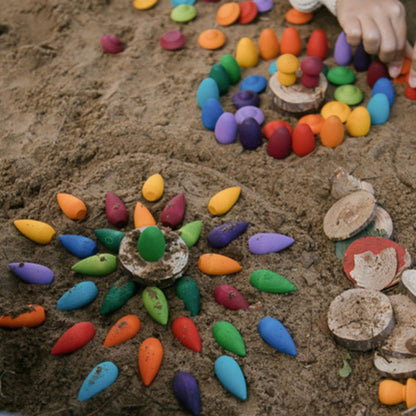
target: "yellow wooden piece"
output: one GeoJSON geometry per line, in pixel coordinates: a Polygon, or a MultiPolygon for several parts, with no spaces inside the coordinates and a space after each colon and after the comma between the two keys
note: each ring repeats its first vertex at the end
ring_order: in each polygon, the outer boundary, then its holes
{"type": "Polygon", "coordinates": [[[133,5],[136,9],[142,10],[146,10],[152,8],[156,4],[158,0],[134,0],[133,5]]]}
{"type": "Polygon", "coordinates": [[[277,77],[280,84],[286,86],[290,86],[296,83],[296,75],[294,74],[288,74],[278,71],[277,73],[277,77]]]}
{"type": "Polygon", "coordinates": [[[338,116],[342,123],[345,123],[347,119],[351,112],[351,108],[346,104],[342,102],[338,101],[330,101],[323,106],[321,110],[321,115],[326,119],[333,115],[334,115],[338,116]]]}
{"type": "Polygon", "coordinates": [[[346,125],[347,131],[349,135],[355,137],[359,137],[366,136],[370,130],[371,126],[371,118],[369,113],[366,107],[360,106],[352,110],[350,114],[347,119],[346,125]]]}
{"type": "Polygon", "coordinates": [[[31,240],[37,243],[45,245],[49,243],[52,239],[56,233],[53,227],[48,224],[44,222],[35,220],[27,219],[22,219],[18,220],[14,220],[14,224],[19,231],[25,236],[31,240]]]}
{"type": "Polygon", "coordinates": [[[142,188],[142,194],[144,198],[148,201],[152,202],[156,201],[162,197],[164,190],[164,182],[163,177],[159,174],[154,174],[149,177],[145,182],[142,188]]]}
{"type": "Polygon", "coordinates": [[[248,68],[256,66],[258,62],[258,52],[255,43],[251,39],[247,37],[242,37],[239,41],[237,45],[236,52],[236,60],[240,67],[244,67],[248,68]]]}
{"type": "Polygon", "coordinates": [[[87,214],[87,208],[85,204],[82,200],[75,196],[71,194],[65,193],[57,193],[57,201],[59,206],[64,214],[71,219],[76,220],[81,220],[85,218],[87,214]]]}
{"type": "Polygon", "coordinates": [[[213,196],[210,200],[208,204],[208,208],[209,212],[213,215],[222,215],[229,211],[238,199],[241,192],[241,187],[235,186],[237,187],[233,187],[227,188],[219,192],[213,196]]]}
{"type": "Polygon", "coordinates": [[[278,70],[277,75],[279,83],[285,86],[289,86],[296,83],[296,72],[299,67],[299,60],[295,55],[288,53],[282,55],[277,59],[276,64],[278,70]]]}

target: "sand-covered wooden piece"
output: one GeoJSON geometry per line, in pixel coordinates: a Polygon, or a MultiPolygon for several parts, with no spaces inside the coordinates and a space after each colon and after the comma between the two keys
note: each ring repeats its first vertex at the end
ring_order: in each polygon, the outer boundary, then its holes
{"type": "Polygon", "coordinates": [[[416,302],[416,270],[412,269],[409,269],[404,271],[401,278],[401,282],[406,291],[406,292],[410,299],[414,302],[416,302]]]}
{"type": "Polygon", "coordinates": [[[345,196],[335,202],[325,215],[323,225],[324,231],[328,238],[335,241],[347,239],[364,229],[373,219],[375,215],[376,201],[374,197],[371,193],[364,191],[356,191],[345,196]]]}
{"type": "Polygon", "coordinates": [[[384,354],[395,357],[416,357],[416,305],[408,296],[401,294],[389,296],[392,304],[396,322],[394,329],[381,348],[384,354]]]}
{"type": "Polygon", "coordinates": [[[380,292],[375,290],[355,288],[345,291],[336,297],[331,303],[328,312],[328,327],[338,344],[352,350],[367,351],[382,345],[393,329],[395,321],[394,317],[392,304],[387,296],[380,292]]]}
{"type": "Polygon", "coordinates": [[[325,99],[326,92],[328,85],[325,75],[321,73],[319,79],[319,85],[313,88],[306,88],[298,78],[295,84],[288,86],[283,85],[280,83],[276,74],[274,74],[270,77],[268,85],[268,92],[272,97],[274,105],[279,109],[292,113],[302,114],[313,110],[315,111],[319,110],[325,99]]]}
{"type": "Polygon", "coordinates": [[[400,379],[412,377],[415,377],[416,373],[416,357],[394,357],[380,354],[379,352],[375,352],[374,357],[374,365],[376,369],[380,372],[382,376],[386,377],[390,377],[396,379],[400,379]]]}

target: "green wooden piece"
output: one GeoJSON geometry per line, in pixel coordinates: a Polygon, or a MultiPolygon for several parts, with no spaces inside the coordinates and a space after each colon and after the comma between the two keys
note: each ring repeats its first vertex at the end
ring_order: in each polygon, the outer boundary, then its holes
{"type": "Polygon", "coordinates": [[[175,286],[176,294],[183,302],[186,310],[190,311],[191,316],[195,316],[199,314],[200,308],[200,293],[199,288],[195,280],[188,276],[184,276],[177,281],[175,286]]]}
{"type": "Polygon", "coordinates": [[[220,60],[220,64],[225,68],[229,77],[231,84],[235,84],[239,82],[241,78],[241,70],[239,65],[236,60],[233,56],[229,54],[226,54],[222,56],[220,60]]]}
{"type": "Polygon", "coordinates": [[[100,315],[106,315],[111,313],[120,308],[132,297],[133,297],[137,290],[137,284],[131,280],[124,282],[117,280],[110,288],[104,297],[100,311],[100,315]]]}
{"type": "Polygon", "coordinates": [[[144,260],[152,262],[159,260],[165,252],[166,245],[166,241],[163,232],[156,226],[147,226],[141,233],[139,237],[137,247],[140,255],[144,260]]]}
{"type": "Polygon", "coordinates": [[[269,270],[263,269],[260,269],[253,271],[250,277],[250,284],[254,287],[261,291],[272,293],[285,293],[292,292],[297,290],[296,286],[294,285],[288,280],[279,274],[269,270]]]}
{"type": "Polygon", "coordinates": [[[246,350],[244,341],[240,333],[237,329],[232,323],[225,321],[219,321],[214,324],[212,332],[215,339],[221,347],[231,352],[243,357],[246,356],[246,350]]]}
{"type": "Polygon", "coordinates": [[[153,286],[151,287],[149,286],[144,289],[142,294],[142,298],[144,306],[147,311],[152,318],[157,322],[163,325],[167,325],[169,312],[168,311],[168,306],[166,298],[163,292],[157,287],[153,286]]]}
{"type": "Polygon", "coordinates": [[[93,231],[96,237],[106,248],[115,253],[118,254],[119,249],[121,241],[124,237],[126,233],[120,232],[122,231],[106,228],[101,229],[97,229],[93,231]]]}
{"type": "Polygon", "coordinates": [[[197,220],[184,225],[178,230],[179,235],[184,241],[188,248],[189,248],[196,244],[200,237],[202,229],[202,222],[203,221],[197,220]]]}
{"type": "Polygon", "coordinates": [[[71,270],[81,274],[93,276],[102,276],[107,275],[115,271],[117,267],[117,259],[115,255],[108,253],[104,253],[91,256],[79,261],[71,267],[71,270]]]}

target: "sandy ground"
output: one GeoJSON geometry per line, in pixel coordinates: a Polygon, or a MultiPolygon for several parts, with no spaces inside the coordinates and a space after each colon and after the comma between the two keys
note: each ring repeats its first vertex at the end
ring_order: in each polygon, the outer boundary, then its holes
{"type": "MultiPolygon", "coordinates": [[[[283,160],[273,160],[266,152],[266,143],[254,151],[244,150],[238,141],[228,146],[218,145],[212,132],[203,129],[195,97],[198,85],[225,53],[234,54],[238,40],[246,35],[256,42],[263,28],[272,27],[280,37],[287,24],[283,16],[289,8],[288,2],[276,0],[274,8],[246,26],[236,24],[222,29],[228,38],[224,47],[216,51],[201,50],[196,41],[201,30],[216,27],[215,16],[220,3],[196,2],[197,19],[183,25],[170,20],[171,5],[168,0],[160,0],[154,8],[145,12],[134,9],[130,1],[23,0],[16,2],[0,1],[0,152],[1,156],[0,193],[1,249],[0,310],[5,314],[31,302],[44,305],[48,317],[39,328],[12,330],[0,329],[0,409],[31,416],[102,415],[185,415],[171,389],[172,378],[177,371],[190,371],[198,381],[201,394],[201,415],[399,415],[406,405],[387,407],[378,402],[377,389],[382,377],[373,366],[373,353],[350,352],[336,344],[327,331],[327,310],[335,296],[352,287],[334,253],[334,243],[326,238],[321,227],[324,215],[333,203],[327,180],[338,165],[373,184],[378,203],[390,213],[394,223],[394,240],[415,254],[416,175],[415,104],[404,97],[404,85],[395,84],[396,98],[387,124],[372,127],[366,138],[347,138],[336,150],[317,145],[315,151],[304,159],[293,155],[283,160]],[[115,280],[128,278],[121,268],[109,276],[93,278],[99,289],[99,296],[90,306],[71,312],[58,311],[55,303],[64,292],[86,277],[70,271],[77,259],[64,249],[57,238],[44,247],[21,236],[12,223],[14,219],[29,218],[45,221],[55,227],[57,235],[74,233],[94,237],[93,229],[109,227],[103,207],[107,191],[116,192],[132,213],[137,201],[144,202],[158,220],[165,204],[176,194],[185,192],[187,204],[184,222],[203,220],[203,232],[197,245],[191,248],[187,274],[197,280],[201,294],[201,312],[193,318],[202,338],[201,354],[186,349],[175,339],[169,326],[174,318],[188,314],[173,288],[165,289],[171,315],[166,326],[155,323],[143,307],[140,292],[112,315],[104,317],[99,313],[103,297],[115,280]],[[212,325],[219,320],[230,320],[240,331],[246,343],[247,357],[235,356],[246,377],[249,398],[243,402],[224,390],[214,374],[214,361],[225,352],[212,337],[212,325]],[[159,337],[166,349],[159,375],[149,387],[144,386],[138,373],[137,356],[140,343],[149,336],[159,337]],[[81,383],[96,364],[109,360],[114,362],[121,372],[114,385],[86,402],[76,400],[81,383]],[[265,316],[274,316],[285,325],[297,346],[297,358],[272,350],[258,335],[257,323],[265,316]],[[80,350],[65,356],[51,356],[51,349],[63,331],[79,321],[90,321],[96,328],[95,338],[80,350]],[[276,271],[294,283],[298,290],[286,296],[259,292],[248,283],[251,272],[259,267],[276,271]],[[8,272],[8,262],[34,261],[54,269],[55,281],[49,286],[27,285],[8,272]],[[244,269],[237,275],[210,277],[197,270],[198,256],[214,251],[239,259],[244,269]],[[130,312],[139,315],[143,325],[138,335],[127,343],[108,349],[101,345],[112,323],[130,312]],[[249,253],[246,239],[257,232],[276,232],[292,236],[296,242],[283,252],[257,256],[249,253]],[[250,222],[247,232],[224,250],[212,250],[205,236],[215,225],[236,220],[250,222]],[[233,312],[216,303],[211,292],[220,282],[234,285],[255,308],[233,312]],[[237,204],[224,217],[213,217],[206,208],[211,195],[229,186],[242,186],[242,194],[237,204]],[[89,208],[86,220],[74,222],[63,215],[56,202],[57,192],[69,192],[83,199],[89,208]],[[159,171],[165,180],[165,192],[161,200],[151,204],[142,199],[141,188],[147,177],[159,171]],[[188,39],[184,49],[174,52],[162,50],[158,38],[169,29],[181,29],[188,39]],[[117,34],[127,46],[119,56],[103,53],[98,39],[104,33],[117,34]],[[348,352],[353,373],[346,379],[337,374],[348,352]]],[[[331,49],[327,64],[333,67],[332,48],[340,30],[334,18],[325,10],[319,10],[310,24],[298,28],[304,43],[315,28],[325,29],[331,49]]],[[[297,118],[276,112],[267,93],[261,95],[261,104],[266,120],[283,119],[295,125],[297,118]]],[[[269,62],[261,60],[256,67],[243,70],[243,75],[256,74],[268,76],[269,62]]],[[[357,83],[364,91],[366,104],[371,92],[365,81],[366,73],[359,73],[357,83]]],[[[235,86],[220,100],[225,110],[232,111],[231,96],[239,86],[235,86]]],[[[403,289],[396,287],[388,293],[400,293],[403,289]]],[[[133,228],[132,214],[126,230],[133,228]]]]}

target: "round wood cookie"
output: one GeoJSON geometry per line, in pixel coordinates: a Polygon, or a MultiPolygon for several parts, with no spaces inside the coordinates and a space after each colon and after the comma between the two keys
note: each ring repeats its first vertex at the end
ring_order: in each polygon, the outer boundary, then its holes
{"type": "Polygon", "coordinates": [[[374,197],[371,193],[364,191],[357,191],[343,197],[334,203],[334,205],[329,209],[324,218],[323,225],[324,231],[328,238],[335,241],[342,240],[349,238],[361,231],[372,221],[375,215],[376,205],[376,201],[374,197]]]}
{"type": "MultiPolygon", "coordinates": [[[[387,284],[384,288],[390,287],[398,283],[400,280],[402,273],[412,265],[413,261],[407,249],[391,240],[382,237],[372,236],[368,236],[356,240],[352,242],[345,252],[343,258],[343,267],[347,278],[357,285],[357,281],[351,273],[356,267],[355,259],[365,260],[366,254],[370,260],[369,251],[374,255],[378,255],[383,251],[390,248],[395,248],[397,259],[397,267],[395,275],[391,282],[387,284]],[[363,255],[363,253],[368,253],[363,255]]],[[[359,280],[361,287],[373,287],[374,282],[362,275],[361,275],[359,280]]],[[[382,255],[387,259],[389,258],[387,252],[382,255]]],[[[379,279],[384,279],[381,275],[379,279]]]]}
{"type": "Polygon", "coordinates": [[[401,282],[405,289],[407,294],[412,301],[416,303],[416,270],[412,269],[410,270],[405,270],[402,275],[401,280],[401,282]]]}
{"type": "Polygon", "coordinates": [[[328,326],[337,343],[351,350],[366,351],[373,349],[381,345],[390,334],[393,329],[395,323],[392,305],[388,297],[379,291],[367,289],[360,289],[356,288],[345,291],[336,297],[331,303],[328,312],[328,326]]]}
{"type": "Polygon", "coordinates": [[[374,365],[376,369],[380,372],[382,376],[386,377],[390,377],[396,379],[400,379],[412,377],[416,377],[416,357],[385,357],[379,353],[375,351],[374,358],[374,365]]]}

